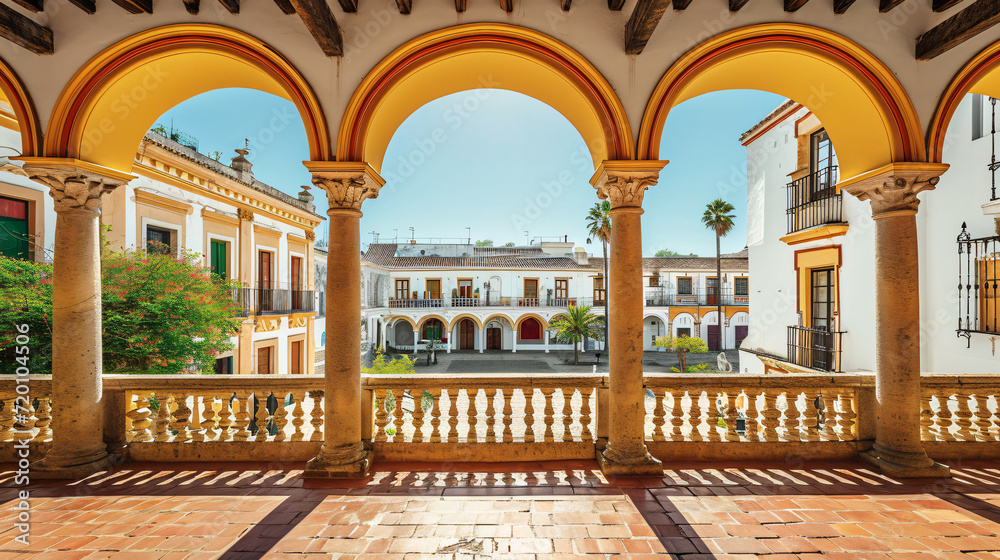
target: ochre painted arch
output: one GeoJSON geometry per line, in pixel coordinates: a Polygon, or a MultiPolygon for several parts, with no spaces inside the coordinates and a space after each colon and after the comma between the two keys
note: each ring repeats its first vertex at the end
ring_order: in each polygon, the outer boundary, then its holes
{"type": "Polygon", "coordinates": [[[420,317],[417,323],[418,330],[423,328],[424,324],[429,321],[435,319],[439,320],[441,323],[443,328],[448,328],[449,322],[443,317],[439,315],[435,314],[431,314],[420,317]]]}
{"type": "Polygon", "coordinates": [[[542,330],[548,330],[548,321],[541,316],[537,314],[533,313],[527,313],[520,316],[517,320],[514,326],[515,330],[520,330],[520,325],[526,320],[530,318],[534,319],[538,321],[542,330]]]}
{"type": "Polygon", "coordinates": [[[951,81],[941,96],[936,111],[927,131],[927,154],[930,162],[942,163],[944,143],[948,127],[958,106],[967,93],[976,93],[1000,99],[1000,41],[997,41],[979,53],[963,66],[951,81]]]}
{"type": "Polygon", "coordinates": [[[506,314],[502,313],[495,313],[483,320],[484,328],[488,323],[494,319],[502,319],[506,321],[508,325],[514,326],[515,322],[511,317],[506,314]]]}
{"type": "Polygon", "coordinates": [[[417,330],[417,325],[415,321],[411,318],[407,316],[403,315],[393,316],[388,318],[387,322],[391,323],[393,328],[395,328],[397,322],[401,321],[409,323],[413,330],[417,330]]]}
{"type": "Polygon", "coordinates": [[[47,129],[44,146],[46,156],[76,158],[129,173],[137,149],[144,134],[164,112],[186,99],[215,89],[235,87],[259,90],[287,99],[295,105],[304,124],[312,160],[330,160],[330,138],[325,118],[317,98],[303,76],[279,53],[262,41],[234,29],[208,24],[180,24],[154,28],[132,36],[102,51],[80,69],[60,94],[47,129]]]}
{"type": "Polygon", "coordinates": [[[338,161],[365,161],[381,172],[385,151],[395,131],[409,115],[428,102],[453,93],[484,88],[511,90],[530,96],[556,109],[574,125],[588,145],[595,168],[606,159],[633,159],[633,138],[624,108],[611,86],[591,63],[570,47],[542,33],[522,27],[495,23],[476,23],[451,27],[425,34],[399,47],[372,69],[352,96],[341,123],[337,145],[338,161]]]}
{"type": "Polygon", "coordinates": [[[461,321],[465,319],[469,319],[473,321],[477,326],[479,330],[483,330],[483,322],[479,318],[474,315],[466,313],[463,313],[453,318],[449,327],[449,331],[454,330],[455,327],[459,325],[461,321]]]}
{"type": "Polygon", "coordinates": [[[30,157],[40,155],[42,148],[42,137],[39,122],[31,98],[14,71],[0,58],[0,100],[9,104],[17,122],[18,131],[21,137],[21,156],[30,157]]]}
{"type": "Polygon", "coordinates": [[[826,128],[837,150],[842,178],[849,178],[899,161],[923,161],[925,152],[921,124],[909,96],[891,71],[876,57],[846,37],[815,27],[786,23],[752,25],[723,33],[695,47],[672,65],[658,83],[647,105],[639,132],[637,159],[660,160],[660,142],[667,116],[673,107],[696,96],[715,91],[738,89],[762,90],[786,96],[813,111],[826,128]]]}

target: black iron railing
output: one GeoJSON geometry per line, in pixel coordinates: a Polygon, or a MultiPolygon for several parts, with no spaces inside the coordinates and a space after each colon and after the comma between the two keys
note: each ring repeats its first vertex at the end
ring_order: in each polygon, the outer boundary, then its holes
{"type": "Polygon", "coordinates": [[[842,222],[842,195],[837,192],[835,186],[838,179],[838,167],[832,166],[812,173],[788,184],[787,189],[787,233],[791,233],[819,225],[837,223],[842,222]]]}
{"type": "Polygon", "coordinates": [[[670,291],[663,287],[647,287],[644,294],[646,307],[652,307],[697,305],[708,306],[721,304],[727,306],[749,305],[749,293],[735,293],[730,289],[723,290],[722,293],[714,292],[702,292],[693,289],[691,293],[678,293],[670,291]]]}
{"type": "Polygon", "coordinates": [[[316,303],[315,292],[311,290],[276,289],[254,288],[241,288],[241,301],[240,301],[242,316],[307,312],[316,311],[316,303]]]}
{"type": "Polygon", "coordinates": [[[832,331],[795,326],[789,326],[787,334],[787,358],[789,362],[805,367],[822,371],[837,372],[841,371],[841,345],[843,332],[832,331]]]}
{"type": "Polygon", "coordinates": [[[973,239],[968,232],[966,223],[963,223],[961,232],[957,239],[958,244],[959,270],[958,293],[959,297],[958,334],[967,338],[967,344],[971,346],[971,333],[1000,334],[1000,310],[998,304],[1000,300],[1000,235],[973,239]]]}

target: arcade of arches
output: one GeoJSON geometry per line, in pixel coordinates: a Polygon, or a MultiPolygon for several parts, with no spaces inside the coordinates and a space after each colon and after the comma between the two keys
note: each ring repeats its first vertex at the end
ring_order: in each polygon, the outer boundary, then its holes
{"type": "MultiPolygon", "coordinates": [[[[269,92],[293,102],[306,126],[313,183],[329,197],[330,246],[327,286],[327,344],[325,405],[328,425],[319,455],[309,463],[305,476],[363,476],[373,460],[362,441],[360,364],[356,358],[360,339],[360,216],[365,201],[377,198],[384,182],[379,173],[389,138],[406,117],[426,102],[454,92],[482,87],[480,77],[487,70],[496,86],[530,95],[554,107],[577,128],[590,150],[595,170],[591,181],[598,197],[612,203],[610,292],[614,298],[609,319],[611,359],[607,445],[598,459],[609,474],[636,475],[661,473],[661,463],[648,454],[644,440],[642,346],[641,224],[643,195],[647,188],[674,188],[656,182],[667,161],[660,160],[659,143],[670,108],[687,99],[721,89],[757,89],[775,92],[811,107],[837,145],[844,179],[837,188],[870,203],[876,226],[877,322],[896,326],[878,329],[877,400],[893,412],[877,414],[876,439],[866,458],[893,476],[944,474],[948,469],[929,458],[920,445],[918,319],[915,218],[919,193],[933,188],[949,165],[940,161],[943,135],[958,102],[968,91],[1000,96],[1000,42],[965,64],[945,93],[926,133],[907,92],[889,67],[850,39],[819,28],[789,24],[757,25],[722,33],[690,50],[667,68],[648,101],[635,136],[624,105],[597,68],[572,48],[540,32],[510,25],[477,23],[434,31],[400,46],[370,71],[351,96],[338,131],[330,131],[321,103],[303,75],[278,50],[242,32],[218,26],[185,24],[152,29],[121,41],[93,57],[73,77],[56,100],[43,137],[31,94],[9,67],[0,60],[0,89],[11,107],[21,132],[24,172],[50,188],[56,207],[54,357],[52,448],[32,470],[37,476],[80,476],[106,467],[112,460],[102,439],[101,414],[80,413],[102,404],[98,227],[103,195],[131,180],[131,162],[142,135],[166,109],[201,92],[224,87],[244,87],[269,92]],[[137,90],[146,96],[124,122],[118,118],[119,100],[137,90]],[[816,102],[813,83],[837,91],[837,102],[816,102]]],[[[522,339],[539,339],[546,326],[532,318],[519,325],[522,339]]],[[[412,327],[426,338],[446,323],[436,319],[412,327]]]]}

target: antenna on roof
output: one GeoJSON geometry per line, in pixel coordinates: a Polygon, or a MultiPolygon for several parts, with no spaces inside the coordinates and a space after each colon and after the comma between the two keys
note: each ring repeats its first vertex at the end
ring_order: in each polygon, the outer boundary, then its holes
{"type": "Polygon", "coordinates": [[[379,232],[372,230],[374,231],[369,232],[373,237],[373,243],[378,243],[379,233],[379,232]]]}

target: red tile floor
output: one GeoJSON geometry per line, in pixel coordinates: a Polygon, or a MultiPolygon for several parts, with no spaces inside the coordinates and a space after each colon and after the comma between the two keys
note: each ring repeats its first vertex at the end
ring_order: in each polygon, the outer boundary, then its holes
{"type": "Polygon", "coordinates": [[[973,559],[1000,558],[1000,464],[988,461],[953,464],[953,479],[892,481],[857,463],[769,464],[671,464],[662,478],[606,480],[593,461],[486,464],[379,464],[369,480],[316,483],[298,480],[301,464],[133,464],[77,482],[39,482],[31,488],[29,546],[16,542],[14,498],[18,489],[9,470],[0,473],[0,559],[122,558],[212,558],[469,559],[654,558],[711,559],[973,559]]]}

